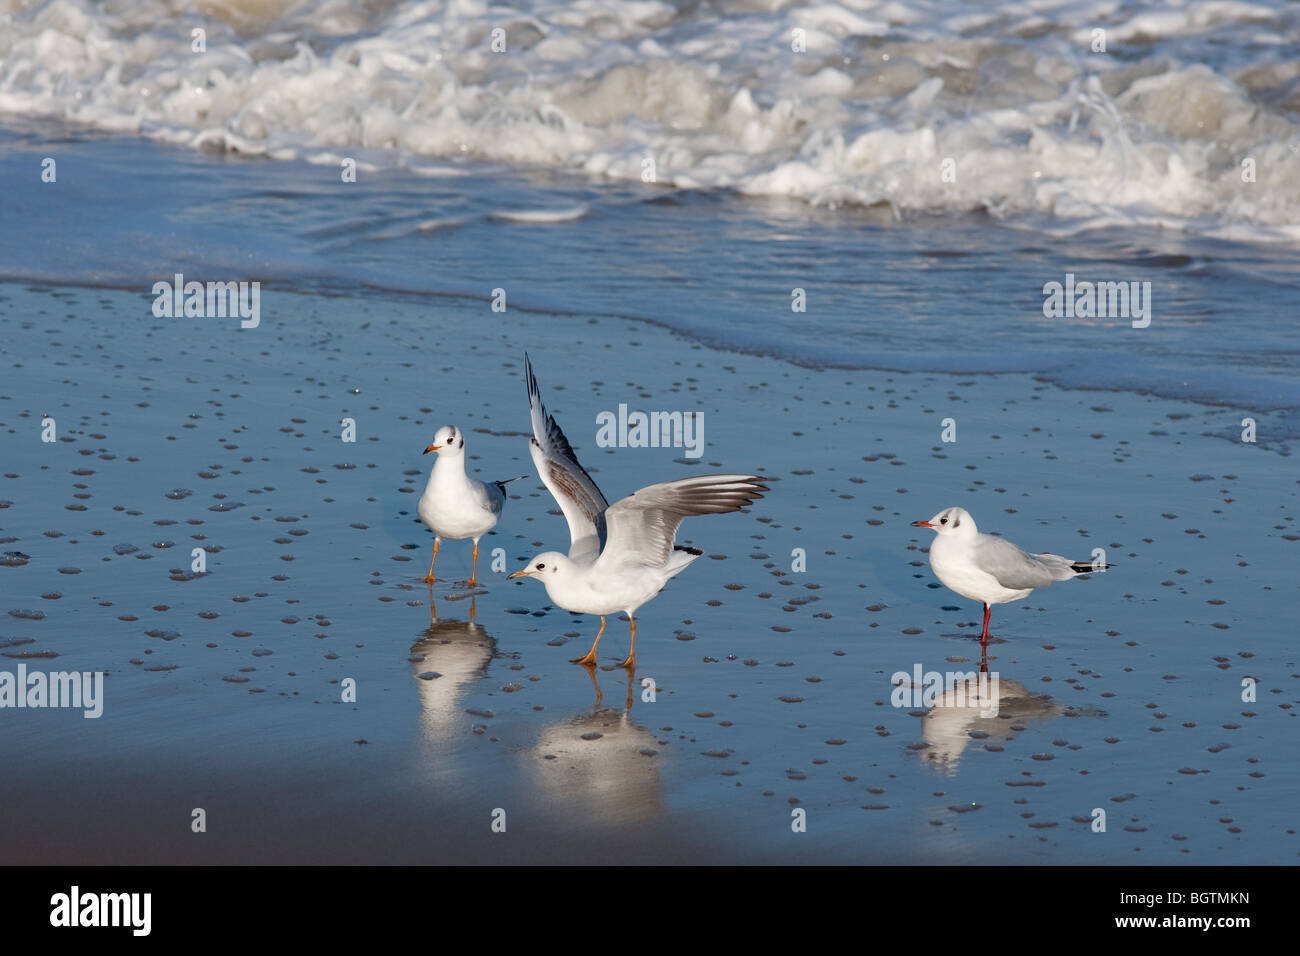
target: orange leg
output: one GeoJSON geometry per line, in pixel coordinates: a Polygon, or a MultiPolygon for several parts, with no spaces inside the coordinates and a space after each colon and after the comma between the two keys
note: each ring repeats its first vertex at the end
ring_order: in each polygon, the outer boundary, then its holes
{"type": "Polygon", "coordinates": [[[434,564],[436,561],[440,540],[439,538],[435,537],[435,545],[429,568],[428,573],[423,579],[426,583],[432,584],[435,579],[433,575],[434,564]]]}
{"type": "Polygon", "coordinates": [[[473,560],[471,576],[468,583],[471,587],[477,586],[476,573],[478,550],[478,543],[476,539],[473,546],[473,560]]]}
{"type": "Polygon", "coordinates": [[[581,664],[588,666],[594,666],[597,661],[596,651],[602,634],[605,627],[605,617],[602,615],[599,629],[594,642],[592,646],[586,655],[580,658],[574,659],[570,662],[581,664]]]}
{"type": "Polygon", "coordinates": [[[619,666],[626,668],[631,671],[635,671],[635,647],[636,627],[634,618],[630,618],[631,645],[629,655],[619,666]]]}

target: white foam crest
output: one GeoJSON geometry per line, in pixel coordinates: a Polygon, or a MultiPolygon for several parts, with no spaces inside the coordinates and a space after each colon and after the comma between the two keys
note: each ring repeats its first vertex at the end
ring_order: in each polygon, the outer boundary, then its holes
{"type": "Polygon", "coordinates": [[[571,207],[558,209],[522,209],[514,210],[510,209],[496,210],[489,214],[491,218],[520,223],[539,224],[550,224],[573,221],[581,218],[588,214],[588,207],[583,204],[571,207]]]}
{"type": "Polygon", "coordinates": [[[1116,223],[1169,225],[1194,232],[1290,242],[1300,219],[1300,63],[1284,59],[1300,32],[1300,14],[1286,5],[1213,0],[1162,3],[985,0],[956,10],[942,2],[722,0],[720,9],[678,8],[658,0],[539,0],[511,9],[476,0],[403,1],[388,9],[362,0],[151,0],[93,5],[85,0],[0,0],[0,112],[55,117],[112,131],[135,132],[192,148],[334,163],[364,149],[369,163],[406,163],[424,174],[461,159],[556,167],[686,188],[726,188],[823,204],[889,205],[898,215],[986,210],[999,218],[1047,217],[1076,229],[1116,223]],[[1250,55],[1212,67],[1195,62],[1211,36],[1222,50],[1235,38],[1250,55]],[[1132,43],[1121,57],[1090,50],[1098,26],[1113,47],[1132,43]],[[1260,61],[1261,36],[1272,36],[1278,54],[1260,61]],[[206,29],[206,52],[193,52],[194,24],[206,29]],[[493,30],[501,30],[506,52],[493,52],[493,30]]]}

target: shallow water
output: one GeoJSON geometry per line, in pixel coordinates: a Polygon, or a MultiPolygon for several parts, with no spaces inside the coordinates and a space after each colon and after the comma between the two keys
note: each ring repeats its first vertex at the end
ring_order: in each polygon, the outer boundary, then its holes
{"type": "MultiPolygon", "coordinates": [[[[151,318],[148,295],[108,290],[35,291],[9,284],[0,303],[7,343],[42,334],[43,350],[5,357],[3,536],[26,560],[1,568],[9,620],[3,654],[54,653],[41,667],[108,671],[104,716],[7,711],[5,800],[30,824],[4,836],[8,860],[615,861],[1281,862],[1295,858],[1295,663],[1291,634],[1297,484],[1287,456],[1214,435],[1225,411],[1151,397],[1065,390],[1020,375],[958,376],[799,368],[764,357],[717,352],[656,328],[580,316],[510,313],[508,326],[452,356],[444,343],[488,313],[483,303],[286,295],[254,331],[151,318]],[[521,351],[531,352],[548,402],[608,496],[698,468],[754,470],[773,490],[746,513],[688,520],[680,538],[708,552],[640,613],[637,684],[615,669],[588,674],[567,662],[590,642],[596,621],[554,609],[536,584],[491,572],[477,597],[453,582],[469,572],[468,545],[443,548],[434,621],[422,576],[431,536],[413,518],[429,433],[453,419],[470,437],[471,467],[487,478],[527,472],[521,351]],[[938,588],[923,559],[928,533],[907,523],[960,499],[983,524],[1029,547],[1086,556],[1100,545],[1117,568],[996,608],[988,664],[1001,680],[999,717],[890,704],[894,672],[978,668],[978,607],[938,588]],[[702,465],[680,458],[680,449],[597,449],[594,416],[617,401],[704,412],[710,431],[702,465]],[[207,574],[186,574],[191,546],[210,550],[207,574]],[[960,422],[957,444],[939,442],[939,417],[960,422]],[[39,441],[42,413],[59,422],[59,442],[39,441]],[[1258,678],[1259,703],[1241,703],[1242,677],[1258,678]],[[192,808],[208,811],[208,833],[189,833],[192,808]],[[356,418],[358,442],[340,442],[340,418],[356,418]],[[1089,829],[1096,807],[1110,814],[1106,834],[1089,829]],[[807,833],[791,832],[792,809],[806,809],[807,833]],[[346,677],[357,681],[357,703],[339,702],[346,677]],[[491,832],[494,810],[506,811],[506,834],[491,832]]],[[[564,540],[564,523],[533,479],[518,484],[480,560],[503,547],[505,571],[564,540]]],[[[609,665],[626,652],[626,623],[611,619],[601,651],[609,665]]]]}
{"type": "Polygon", "coordinates": [[[501,288],[510,309],[618,317],[665,326],[722,349],[769,354],[803,365],[926,371],[1026,372],[1069,387],[1135,390],[1235,408],[1256,419],[1269,418],[1272,438],[1290,440],[1299,435],[1294,249],[1191,238],[1175,232],[1122,228],[1065,238],[1008,226],[980,216],[898,223],[867,211],[810,209],[804,204],[651,187],[469,165],[432,179],[396,169],[343,186],[329,167],[203,156],[122,137],[101,137],[40,123],[0,132],[0,179],[15,184],[4,196],[6,218],[20,226],[0,232],[0,277],[147,289],[179,272],[192,280],[260,279],[270,289],[355,294],[361,289],[411,293],[435,304],[452,295],[486,302],[501,288]],[[1070,273],[1080,282],[1150,282],[1150,327],[1133,329],[1134,318],[1045,318],[1045,284],[1066,282],[1070,273]],[[30,182],[57,137],[64,173],[57,185],[30,182]],[[801,290],[804,311],[792,311],[795,290],[801,290]]]}
{"type": "Polygon", "coordinates": [[[1043,6],[863,3],[753,11],[749,5],[533,4],[506,26],[512,56],[493,61],[480,49],[501,12],[476,3],[217,4],[203,60],[188,52],[191,15],[160,4],[0,3],[0,670],[106,671],[102,714],[0,708],[0,798],[19,824],[0,835],[5,862],[745,862],[1284,863],[1297,857],[1296,547],[1297,318],[1293,4],[1043,6]],[[598,621],[554,608],[536,582],[504,579],[536,552],[564,547],[566,528],[528,456],[523,354],[531,354],[548,405],[611,501],[646,484],[709,470],[760,474],[771,491],[743,513],[687,520],[678,539],[706,553],[638,614],[637,674],[612,667],[628,650],[627,622],[610,618],[594,674],[570,663],[593,639],[598,621]],[[916,521],[954,503],[1024,547],[1115,566],[995,608],[987,659],[979,651],[980,608],[936,583],[916,521]],[[488,480],[522,475],[479,559],[483,589],[469,591],[469,543],[446,543],[432,594],[421,581],[433,541],[414,513],[430,462],[420,453],[443,423],[466,431],[471,471],[488,480]],[[597,446],[598,415],[620,408],[702,414],[705,450],[597,446]],[[260,282],[260,319],[159,317],[154,283],[184,280],[260,282]],[[1047,288],[1072,281],[1146,283],[1147,316],[1047,317],[1047,288]],[[899,682],[984,669],[997,679],[995,708],[903,697],[899,682]],[[1085,54],[1096,23],[1108,30],[1109,55],[1085,54]],[[809,29],[809,54],[787,54],[794,28],[809,29]],[[957,181],[935,174],[952,153],[957,181]]]}

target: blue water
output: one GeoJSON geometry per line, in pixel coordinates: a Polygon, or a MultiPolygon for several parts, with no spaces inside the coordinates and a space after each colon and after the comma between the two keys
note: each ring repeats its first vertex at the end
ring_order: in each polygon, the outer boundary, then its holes
{"type": "MultiPolygon", "coordinates": [[[[186,8],[53,2],[0,16],[0,278],[4,308],[4,546],[29,555],[0,570],[7,589],[10,633],[74,666],[110,670],[112,711],[89,733],[72,713],[16,725],[8,758],[41,753],[45,774],[6,777],[5,803],[28,816],[0,851],[30,861],[91,846],[94,860],[542,860],[559,833],[567,860],[691,850],[693,860],[789,860],[789,800],[811,808],[808,859],[1066,862],[1294,859],[1293,650],[1295,479],[1283,457],[1299,431],[1300,106],[1290,62],[1300,26],[1292,4],[979,3],[914,3],[858,12],[819,2],[755,10],[747,0],[704,5],[532,2],[509,24],[511,55],[493,60],[480,41],[502,12],[476,0],[294,3],[281,19],[213,19],[186,8]],[[708,408],[710,467],[753,469],[775,479],[760,508],[689,529],[713,556],[645,609],[641,654],[665,693],[624,713],[625,675],[572,668],[593,623],[550,606],[539,590],[491,578],[473,632],[450,584],[432,621],[419,580],[429,541],[411,514],[429,429],[458,415],[494,476],[527,472],[518,353],[530,350],[569,433],[611,496],[687,466],[590,446],[593,412],[621,401],[673,395],[708,408]],[[912,522],[960,499],[1029,548],[1109,547],[1119,570],[996,611],[995,664],[1023,695],[991,747],[965,728],[884,706],[892,671],[970,660],[979,608],[937,587],[912,522]],[[267,307],[258,337],[149,315],[150,288],[180,272],[189,280],[260,280],[267,307]],[[1151,320],[1045,317],[1045,284],[1084,281],[1151,283],[1151,320]],[[235,826],[203,850],[156,834],[159,820],[198,799],[235,826]],[[508,845],[480,826],[497,803],[555,818],[508,845]],[[214,544],[215,573],[194,581],[157,572],[184,563],[182,534],[214,544]],[[935,448],[940,414],[962,418],[962,444],[935,448]],[[66,445],[31,439],[43,412],[58,416],[66,445]],[[343,414],[363,420],[363,443],[333,445],[343,414]],[[793,547],[809,553],[808,584],[779,570],[793,547]],[[365,687],[361,707],[334,704],[341,675],[365,687]],[[1095,805],[1115,813],[1110,838],[1086,829],[1095,805]],[[192,19],[209,29],[202,60],[187,49],[192,19]],[[1238,698],[1244,674],[1262,679],[1259,705],[1238,698]],[[812,30],[808,56],[790,56],[793,27],[812,30]],[[1107,54],[1087,51],[1095,27],[1109,31],[1107,54]],[[1258,420],[1259,444],[1238,440],[1246,417],[1258,420]],[[341,181],[339,157],[357,159],[357,182],[341,181]],[[658,183],[640,181],[644,158],[658,159],[658,183]],[[184,502],[163,496],[174,485],[202,489],[184,502]],[[946,156],[957,158],[955,183],[937,178],[946,156]],[[771,444],[774,409],[787,445],[771,444]],[[486,311],[501,289],[510,312],[486,311]]],[[[548,496],[525,481],[492,539],[516,566],[563,529],[548,496]]],[[[460,577],[469,558],[455,547],[438,560],[460,577]]]]}
{"type": "MultiPolygon", "coordinates": [[[[94,860],[534,861],[560,833],[566,860],[609,859],[615,830],[634,853],[689,844],[690,859],[788,861],[789,798],[804,800],[817,821],[802,859],[1070,862],[1277,860],[1295,857],[1289,637],[1296,486],[1279,439],[1297,433],[1295,274],[1287,246],[1195,238],[1176,231],[1091,230],[1071,236],[975,214],[897,218],[889,208],[839,206],[629,183],[465,161],[434,177],[390,166],[345,185],[332,165],[215,154],[44,121],[10,121],[0,133],[0,279],[90,292],[6,290],[4,537],[31,560],[4,570],[9,608],[45,610],[8,628],[71,666],[112,671],[112,711],[96,730],[27,721],[8,743],[13,754],[42,747],[50,775],[7,781],[6,800],[35,823],[0,848],[8,859],[49,860],[41,833],[74,825],[94,860]],[[759,508],[689,530],[727,563],[705,563],[646,608],[639,651],[666,693],[621,717],[626,677],[602,672],[596,688],[567,660],[584,649],[592,624],[550,606],[540,592],[493,579],[477,610],[483,635],[461,661],[436,639],[420,580],[429,541],[411,514],[429,431],[452,414],[473,431],[487,477],[527,473],[518,363],[530,350],[569,432],[608,494],[685,466],[591,446],[593,411],[654,394],[708,407],[710,467],[759,470],[781,480],[759,508]],[[924,751],[919,719],[884,704],[893,671],[970,660],[979,608],[936,587],[912,522],[959,498],[1032,549],[1109,547],[1124,570],[998,610],[996,664],[1007,680],[1055,702],[1013,711],[1011,746],[974,744],[962,725],[924,751]],[[169,323],[148,313],[149,290],[180,271],[189,279],[261,280],[267,309],[256,338],[201,322],[169,323]],[[1152,323],[1044,318],[1042,286],[1066,276],[1152,283],[1152,323]],[[158,818],[197,799],[239,825],[199,853],[182,839],[153,843],[158,818]],[[524,832],[544,840],[486,844],[485,812],[500,804],[557,817],[524,832]],[[185,535],[219,546],[216,573],[190,582],[159,573],[184,563],[185,535]],[[811,575],[800,589],[778,567],[795,546],[808,550],[811,575]],[[1246,713],[1238,696],[1243,674],[1263,674],[1269,697],[1246,713]],[[68,444],[48,447],[32,438],[42,411],[58,416],[68,444]],[[327,706],[344,674],[366,688],[363,707],[327,706]],[[460,698],[431,702],[416,673],[437,669],[460,698]],[[1106,843],[1077,821],[1123,801],[1106,843]],[[1054,386],[1157,393],[1222,407],[1066,391],[1054,386]],[[962,420],[962,444],[938,451],[938,418],[950,411],[962,420]],[[335,445],[339,417],[356,414],[366,437],[355,446],[335,445]],[[796,367],[939,371],[936,376],[808,372],[796,367]],[[819,602],[780,606],[777,574],[819,602]],[[579,769],[547,781],[547,753],[558,750],[579,769]],[[1245,416],[1259,419],[1260,444],[1237,441],[1245,416]],[[585,754],[574,738],[591,727],[606,744],[585,754]],[[58,181],[40,183],[40,160],[57,156],[58,181]],[[509,314],[486,311],[494,289],[506,290],[509,314]],[[591,828],[600,811],[628,815],[611,829],[591,828]],[[782,447],[771,445],[771,412],[781,410],[782,447]],[[177,485],[201,491],[179,503],[163,495],[177,485]],[[133,541],[150,561],[111,550],[133,541]],[[1010,789],[1032,773],[1044,791],[1010,789]]],[[[492,545],[506,547],[512,568],[564,531],[546,494],[525,481],[492,545]]],[[[468,570],[463,546],[440,558],[457,577],[468,570]]],[[[465,602],[444,601],[444,625],[466,616],[465,602]]],[[[605,640],[626,647],[621,620],[605,640]]]]}
{"type": "Polygon", "coordinates": [[[308,163],[237,159],[44,123],[14,124],[0,132],[0,277],[147,289],[178,272],[197,279],[260,279],[269,289],[365,290],[487,299],[500,287],[510,307],[654,322],[723,348],[769,354],[803,365],[967,372],[1027,371],[1067,387],[1132,390],[1238,408],[1243,416],[1269,416],[1273,438],[1292,438],[1300,429],[1295,254],[1289,247],[1189,237],[1169,230],[1096,230],[1064,239],[976,214],[897,221],[887,210],[850,207],[828,210],[791,200],[745,198],[727,191],[690,191],[467,163],[438,178],[390,168],[343,184],[336,168],[308,163]],[[1045,318],[1043,286],[1069,274],[1085,280],[1150,282],[1151,326],[1135,329],[1128,318],[1045,318]],[[59,160],[57,183],[39,182],[40,159],[53,152],[59,160]],[[791,309],[795,289],[803,289],[805,311],[791,309]],[[553,221],[520,221],[520,215],[540,215],[553,221]]]}

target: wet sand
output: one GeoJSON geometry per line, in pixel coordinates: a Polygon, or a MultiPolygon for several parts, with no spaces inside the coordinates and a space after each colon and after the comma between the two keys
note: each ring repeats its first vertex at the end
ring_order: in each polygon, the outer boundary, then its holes
{"type": "Polygon", "coordinates": [[[14,823],[0,837],[0,860],[11,863],[422,862],[1290,863],[1297,858],[1296,649],[1297,476],[1287,448],[1268,441],[1269,413],[1101,391],[1067,391],[1029,377],[820,370],[709,348],[650,325],[510,310],[455,298],[317,297],[264,287],[261,327],[240,331],[236,320],[154,319],[149,295],[105,289],[41,289],[0,285],[5,377],[0,393],[1,666],[108,672],[102,718],[55,710],[0,710],[0,793],[14,823]],[[645,484],[714,469],[763,475],[772,491],[746,513],[687,520],[678,539],[707,553],[639,613],[636,684],[612,665],[627,652],[627,622],[610,618],[594,675],[567,662],[588,647],[598,621],[553,608],[536,582],[504,580],[536,552],[567,547],[567,527],[530,466],[522,363],[530,352],[548,405],[611,501],[645,484]],[[1087,559],[1101,546],[1116,568],[995,608],[987,665],[1002,681],[999,716],[890,705],[895,671],[977,669],[980,607],[939,587],[925,559],[931,533],[908,525],[954,503],[1024,547],[1087,559]],[[471,472],[489,480],[522,474],[480,556],[481,591],[469,594],[469,542],[444,542],[433,609],[423,582],[433,539],[413,515],[431,461],[419,454],[442,423],[466,431],[471,472]],[[597,448],[595,415],[619,407],[703,412],[708,446],[698,462],[676,449],[597,448]],[[1243,414],[1259,419],[1259,443],[1239,442],[1243,414]],[[207,549],[207,573],[191,572],[191,548],[207,549]],[[1257,703],[1241,702],[1244,677],[1258,679],[1257,703]],[[207,811],[207,833],[190,832],[192,809],[207,811]],[[56,419],[58,441],[41,442],[43,416],[56,419]],[[940,441],[945,417],[957,420],[957,443],[940,441]],[[356,443],[340,441],[343,418],[356,420],[356,443]],[[1092,832],[1094,808],[1107,810],[1107,832],[1092,832]],[[793,810],[806,810],[806,833],[791,832],[793,810]],[[356,703],[341,701],[345,679],[356,681],[356,703]]]}

